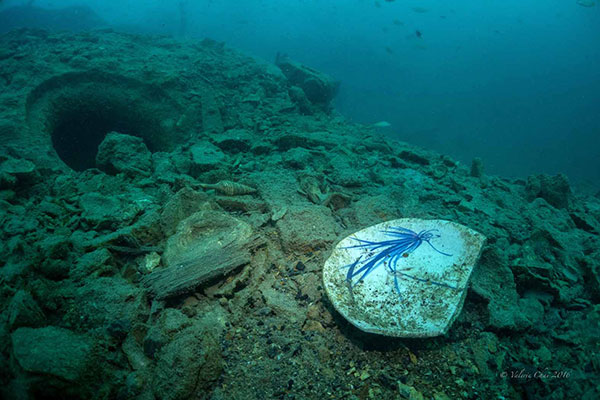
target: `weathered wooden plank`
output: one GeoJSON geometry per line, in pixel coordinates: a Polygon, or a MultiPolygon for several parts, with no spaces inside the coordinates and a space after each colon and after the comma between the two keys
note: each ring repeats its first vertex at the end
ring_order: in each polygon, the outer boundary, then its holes
{"type": "Polygon", "coordinates": [[[146,287],[150,295],[159,300],[191,292],[200,287],[205,283],[224,275],[241,266],[249,263],[251,259],[251,252],[265,242],[260,237],[256,236],[241,246],[237,241],[219,248],[214,248],[202,254],[198,254],[193,258],[162,268],[157,268],[142,279],[142,285],[146,287]]]}

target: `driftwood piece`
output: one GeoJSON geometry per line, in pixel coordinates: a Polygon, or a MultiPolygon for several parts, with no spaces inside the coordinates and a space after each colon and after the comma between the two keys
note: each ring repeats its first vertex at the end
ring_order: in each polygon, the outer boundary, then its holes
{"type": "Polygon", "coordinates": [[[190,292],[205,283],[228,273],[236,268],[249,262],[253,250],[262,243],[260,237],[254,234],[250,225],[222,211],[206,210],[192,214],[178,225],[176,233],[168,239],[162,259],[166,267],[156,269],[142,279],[142,283],[149,291],[151,296],[161,299],[190,292]]]}
{"type": "Polygon", "coordinates": [[[265,242],[260,237],[256,236],[242,246],[239,242],[232,242],[222,247],[210,251],[183,262],[163,268],[158,268],[143,278],[142,283],[148,290],[150,295],[159,300],[191,292],[204,284],[224,275],[241,266],[249,263],[251,259],[251,251],[265,242]]]}

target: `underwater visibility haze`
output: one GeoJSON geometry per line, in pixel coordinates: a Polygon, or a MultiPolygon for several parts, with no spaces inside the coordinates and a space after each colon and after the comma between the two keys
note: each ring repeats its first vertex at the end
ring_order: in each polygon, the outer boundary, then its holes
{"type": "Polygon", "coordinates": [[[0,398],[13,399],[588,399],[600,399],[600,6],[593,0],[506,1],[370,0],[177,0],[80,1],[0,0],[0,398]]]}

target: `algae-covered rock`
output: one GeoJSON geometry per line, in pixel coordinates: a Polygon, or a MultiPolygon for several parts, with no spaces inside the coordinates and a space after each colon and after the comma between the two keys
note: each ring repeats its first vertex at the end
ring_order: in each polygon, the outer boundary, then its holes
{"type": "Polygon", "coordinates": [[[168,237],[174,234],[179,223],[183,220],[196,212],[203,210],[213,209],[216,207],[209,202],[206,193],[195,191],[187,187],[180,190],[173,196],[169,200],[165,205],[161,214],[161,225],[164,232],[168,237]]]}
{"type": "Polygon", "coordinates": [[[0,163],[0,189],[12,188],[28,182],[33,183],[38,175],[35,164],[28,160],[22,159],[17,159],[9,157],[0,163]]]}
{"type": "Polygon", "coordinates": [[[333,218],[331,210],[324,206],[311,205],[306,207],[298,206],[288,207],[288,210],[284,217],[277,221],[276,225],[279,230],[282,242],[285,249],[293,251],[304,251],[315,249],[323,248],[334,241],[337,237],[335,220],[333,218]]]}
{"type": "Polygon", "coordinates": [[[300,147],[296,147],[289,150],[283,154],[282,158],[285,165],[291,168],[296,169],[303,169],[310,164],[312,157],[311,152],[304,148],[300,147]]]}
{"type": "Polygon", "coordinates": [[[9,158],[0,164],[0,173],[6,173],[14,176],[21,177],[32,176],[35,172],[35,164],[30,161],[23,159],[19,159],[9,158]]]}
{"type": "Polygon", "coordinates": [[[314,104],[323,105],[327,106],[337,93],[339,88],[339,82],[335,81],[327,75],[318,71],[295,62],[285,56],[279,55],[276,63],[286,77],[289,81],[291,85],[301,88],[310,102],[314,104]]]}
{"type": "Polygon", "coordinates": [[[557,208],[568,208],[571,195],[571,191],[568,179],[565,175],[561,174],[555,176],[541,175],[534,175],[527,177],[526,194],[528,200],[531,201],[539,197],[544,199],[551,205],[557,208]]]}
{"type": "Polygon", "coordinates": [[[91,252],[83,254],[77,261],[75,265],[71,267],[71,271],[70,276],[77,279],[82,279],[92,275],[98,276],[105,273],[113,268],[111,265],[113,257],[109,250],[105,248],[101,248],[91,252]]]}
{"type": "Polygon", "coordinates": [[[86,366],[90,360],[91,344],[88,338],[63,328],[50,326],[42,328],[19,328],[11,335],[14,355],[19,364],[25,371],[49,375],[69,381],[75,381],[85,372],[86,366]]]}
{"type": "Polygon", "coordinates": [[[222,358],[220,346],[213,336],[197,326],[191,326],[181,331],[168,343],[162,347],[155,356],[157,361],[152,382],[152,389],[155,397],[165,400],[182,400],[192,398],[206,391],[219,377],[222,371],[222,358]]]}
{"type": "Polygon", "coordinates": [[[110,174],[124,173],[130,176],[149,176],[152,171],[152,162],[151,155],[142,138],[115,132],[109,132],[99,146],[96,161],[98,168],[110,174]]]}
{"type": "Polygon", "coordinates": [[[470,172],[471,177],[480,178],[483,176],[484,167],[481,158],[475,157],[472,161],[470,172]]]}
{"type": "Polygon", "coordinates": [[[224,161],[226,156],[218,147],[207,141],[202,141],[191,146],[190,150],[191,158],[191,173],[194,177],[203,172],[209,171],[216,168],[224,161]]]}
{"type": "Polygon", "coordinates": [[[133,217],[138,210],[133,204],[125,204],[121,198],[114,196],[108,196],[95,192],[90,192],[82,195],[79,200],[80,206],[83,210],[82,217],[89,224],[98,228],[113,228],[119,224],[133,217]]]}
{"type": "Polygon", "coordinates": [[[249,131],[242,129],[230,129],[222,133],[212,139],[212,142],[224,152],[234,153],[245,152],[249,151],[253,142],[253,135],[249,131]]]}
{"type": "Polygon", "coordinates": [[[148,312],[146,302],[141,289],[129,283],[125,279],[118,277],[101,277],[97,278],[91,277],[86,280],[77,288],[67,287],[61,288],[62,295],[68,299],[64,319],[71,322],[73,326],[78,326],[85,329],[106,327],[113,322],[120,319],[134,321],[141,317],[145,317],[148,312]]]}
{"type": "Polygon", "coordinates": [[[365,175],[362,168],[358,169],[353,167],[351,161],[346,157],[336,155],[329,160],[332,169],[331,180],[340,186],[351,187],[359,187],[366,184],[370,181],[365,175]]]}
{"type": "Polygon", "coordinates": [[[11,330],[21,327],[35,327],[39,326],[43,323],[45,318],[44,314],[30,293],[24,290],[18,290],[10,301],[8,308],[8,325],[11,330]]]}

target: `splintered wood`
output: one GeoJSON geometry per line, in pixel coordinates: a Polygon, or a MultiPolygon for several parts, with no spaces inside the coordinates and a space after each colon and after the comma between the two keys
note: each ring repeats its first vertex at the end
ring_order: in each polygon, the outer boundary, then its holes
{"type": "Polygon", "coordinates": [[[168,239],[165,251],[163,255],[163,261],[166,266],[162,268],[156,268],[142,279],[142,283],[148,290],[150,295],[159,300],[188,293],[204,285],[224,276],[237,268],[249,263],[251,259],[252,252],[265,241],[252,232],[252,228],[246,223],[223,212],[209,210],[196,213],[180,222],[176,233],[168,239]]]}
{"type": "Polygon", "coordinates": [[[232,271],[239,267],[249,263],[251,259],[251,251],[265,242],[257,236],[242,245],[234,242],[222,247],[200,254],[195,257],[164,268],[158,268],[143,278],[142,283],[148,290],[151,296],[159,300],[188,293],[203,285],[232,271]]]}

